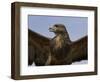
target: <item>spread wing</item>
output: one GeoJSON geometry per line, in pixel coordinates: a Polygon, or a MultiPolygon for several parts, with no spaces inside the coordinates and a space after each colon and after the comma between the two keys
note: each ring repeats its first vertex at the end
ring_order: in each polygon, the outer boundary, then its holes
{"type": "MultiPolygon", "coordinates": [[[[50,51],[50,39],[39,34],[33,31],[32,32],[29,28],[28,33],[28,65],[32,65],[34,61],[35,65],[40,66],[44,66],[46,62],[48,59],[48,58],[50,51]]],[[[74,42],[71,42],[73,43],[69,46],[71,46],[71,50],[70,53],[69,53],[67,58],[66,61],[70,61],[71,63],[75,61],[78,61],[83,60],[88,58],[87,52],[88,54],[87,49],[88,49],[87,46],[88,44],[87,37],[88,36],[84,37],[74,42]],[[70,58],[71,60],[72,61],[69,60],[70,58]]]]}
{"type": "Polygon", "coordinates": [[[39,34],[29,29],[28,32],[28,65],[32,65],[34,61],[35,63],[35,64],[40,66],[43,65],[44,65],[48,58],[49,49],[49,45],[50,39],[39,34]]]}
{"type": "Polygon", "coordinates": [[[88,59],[88,37],[86,36],[72,43],[71,48],[71,54],[70,54],[72,58],[72,62],[77,61],[83,60],[86,59],[84,60],[88,59]]]}

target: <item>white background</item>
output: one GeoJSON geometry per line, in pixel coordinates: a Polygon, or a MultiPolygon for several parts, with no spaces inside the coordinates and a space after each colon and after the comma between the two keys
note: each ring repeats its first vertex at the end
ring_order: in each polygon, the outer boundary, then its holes
{"type": "MultiPolygon", "coordinates": [[[[15,0],[1,0],[0,3],[0,82],[16,82],[16,81],[11,79],[10,77],[11,69],[11,3],[12,1],[14,2],[15,0]]],[[[42,3],[48,3],[61,4],[76,5],[81,5],[94,6],[98,6],[99,10],[100,10],[100,0],[16,0],[17,1],[24,1],[24,2],[28,1],[42,3]]],[[[98,71],[99,73],[99,75],[89,76],[85,76],[71,77],[55,78],[50,79],[46,79],[30,80],[24,80],[21,82],[27,82],[27,81],[31,82],[35,81],[36,82],[50,82],[52,81],[67,82],[65,81],[70,82],[74,82],[85,81],[89,82],[87,81],[99,82],[100,80],[99,81],[100,77],[100,71],[98,71]]],[[[98,14],[98,22],[100,22],[100,12],[98,14]]],[[[98,54],[98,59],[99,61],[97,62],[100,62],[100,51],[98,54]]],[[[98,34],[99,32],[98,36],[100,33],[99,27],[100,25],[98,25],[98,30],[99,31],[98,34]]],[[[98,38],[98,42],[100,42],[100,38],[98,38]]],[[[99,68],[97,69],[100,69],[100,65],[99,63],[99,68]]],[[[98,44],[99,46],[99,43],[98,44]]]]}

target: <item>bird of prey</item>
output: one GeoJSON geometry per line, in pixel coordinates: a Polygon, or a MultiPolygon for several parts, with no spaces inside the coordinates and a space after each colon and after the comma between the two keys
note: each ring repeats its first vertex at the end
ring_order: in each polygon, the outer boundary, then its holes
{"type": "Polygon", "coordinates": [[[48,38],[41,35],[35,32],[30,30],[29,28],[28,33],[28,65],[32,65],[33,63],[34,62],[36,66],[40,66],[55,65],[67,65],[71,64],[76,61],[85,60],[89,59],[88,58],[88,54],[87,49],[88,49],[87,47],[88,43],[87,39],[88,40],[87,36],[84,37],[79,39],[79,40],[72,42],[74,41],[71,41],[68,33],[66,27],[62,24],[56,24],[49,28],[50,33],[51,32],[54,32],[55,34],[56,35],[52,38],[48,38]]]}

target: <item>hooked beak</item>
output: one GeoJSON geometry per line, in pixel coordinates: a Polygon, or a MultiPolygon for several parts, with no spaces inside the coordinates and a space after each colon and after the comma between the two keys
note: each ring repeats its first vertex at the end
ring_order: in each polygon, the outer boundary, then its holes
{"type": "Polygon", "coordinates": [[[49,29],[50,32],[54,32],[54,30],[51,26],[49,29]]]}

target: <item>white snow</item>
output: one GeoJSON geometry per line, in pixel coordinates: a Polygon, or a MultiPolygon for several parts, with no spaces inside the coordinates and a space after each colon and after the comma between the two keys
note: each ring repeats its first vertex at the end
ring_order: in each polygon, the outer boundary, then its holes
{"type": "Polygon", "coordinates": [[[73,62],[72,65],[84,64],[88,64],[88,60],[84,60],[77,62],[73,62]]]}
{"type": "MultiPolygon", "coordinates": [[[[70,65],[78,65],[81,64],[79,65],[84,64],[88,64],[88,60],[82,60],[78,62],[74,62],[70,65]]],[[[30,66],[35,66],[35,65],[34,61],[33,64],[30,66]]]]}

